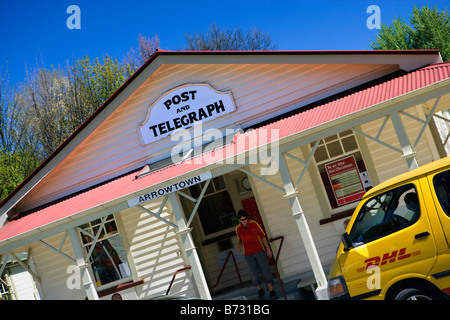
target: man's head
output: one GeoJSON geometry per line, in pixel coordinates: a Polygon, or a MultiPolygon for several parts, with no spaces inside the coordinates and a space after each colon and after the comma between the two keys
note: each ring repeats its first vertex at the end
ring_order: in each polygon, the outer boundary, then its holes
{"type": "Polygon", "coordinates": [[[245,227],[246,227],[249,219],[249,215],[244,210],[240,210],[237,215],[238,218],[240,223],[245,227]]]}

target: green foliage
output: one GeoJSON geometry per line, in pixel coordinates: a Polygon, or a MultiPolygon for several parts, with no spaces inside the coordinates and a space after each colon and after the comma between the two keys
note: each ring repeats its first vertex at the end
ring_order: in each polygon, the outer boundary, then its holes
{"type": "Polygon", "coordinates": [[[0,152],[0,199],[2,199],[8,195],[18,185],[28,176],[29,172],[29,168],[35,168],[39,163],[34,155],[30,153],[24,152],[18,152],[11,154],[6,153],[3,149],[0,152]]]}
{"type": "Polygon", "coordinates": [[[117,60],[112,60],[108,55],[104,55],[102,63],[97,57],[92,62],[87,55],[84,59],[76,61],[74,66],[71,67],[71,75],[73,83],[78,87],[81,98],[88,102],[90,109],[93,109],[99,106],[111,96],[126,80],[134,70],[131,70],[128,65],[119,64],[117,60]]]}
{"type": "Polygon", "coordinates": [[[440,12],[434,7],[433,9],[426,6],[419,8],[415,6],[412,13],[409,26],[402,18],[398,18],[393,21],[392,26],[382,25],[380,32],[376,37],[376,42],[372,43],[372,48],[377,50],[381,49],[385,50],[412,49],[439,49],[444,62],[450,60],[450,17],[446,9],[440,12]]]}

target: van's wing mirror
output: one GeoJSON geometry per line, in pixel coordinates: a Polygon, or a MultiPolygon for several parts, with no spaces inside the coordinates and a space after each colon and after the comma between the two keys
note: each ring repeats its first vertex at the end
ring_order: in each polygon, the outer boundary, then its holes
{"type": "Polygon", "coordinates": [[[346,231],[343,235],[342,233],[341,240],[343,244],[344,248],[345,252],[346,251],[350,250],[353,246],[351,239],[348,233],[346,231]]]}

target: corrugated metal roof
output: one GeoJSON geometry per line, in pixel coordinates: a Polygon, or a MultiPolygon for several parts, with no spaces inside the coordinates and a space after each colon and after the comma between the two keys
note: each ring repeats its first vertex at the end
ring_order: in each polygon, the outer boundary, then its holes
{"type": "Polygon", "coordinates": [[[136,178],[138,171],[121,177],[92,189],[5,224],[0,230],[0,242],[5,240],[48,225],[68,217],[106,204],[114,200],[137,193],[141,190],[161,185],[169,180],[175,181],[180,175],[185,175],[206,167],[211,162],[207,160],[212,158],[219,161],[231,155],[236,155],[249,149],[249,146],[256,146],[269,143],[274,139],[281,139],[310,128],[323,124],[332,120],[355,112],[446,79],[450,78],[450,62],[434,64],[356,92],[272,123],[257,129],[253,133],[248,132],[234,138],[236,143],[241,137],[250,138],[246,146],[241,150],[237,143],[232,144],[192,159],[188,162],[175,164],[139,178],[136,178]],[[264,141],[258,138],[258,131],[271,133],[270,129],[277,129],[277,135],[270,137],[264,141]]]}
{"type": "Polygon", "coordinates": [[[416,90],[445,79],[450,78],[450,62],[434,64],[370,87],[318,106],[287,118],[278,121],[263,127],[264,129],[276,128],[280,130],[280,138],[308,129],[358,111],[416,90]]]}

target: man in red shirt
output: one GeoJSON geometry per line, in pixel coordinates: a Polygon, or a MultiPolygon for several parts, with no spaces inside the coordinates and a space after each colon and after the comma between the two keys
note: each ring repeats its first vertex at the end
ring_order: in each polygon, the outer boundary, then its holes
{"type": "Polygon", "coordinates": [[[258,291],[258,298],[262,301],[265,293],[261,286],[260,276],[261,278],[261,275],[270,293],[270,297],[273,299],[278,299],[273,287],[274,281],[270,270],[268,261],[273,255],[266,236],[264,232],[256,221],[249,219],[249,215],[243,210],[240,210],[237,216],[240,223],[236,228],[236,232],[239,242],[237,250],[238,255],[243,250],[250,274],[253,285],[257,287],[258,291]]]}

